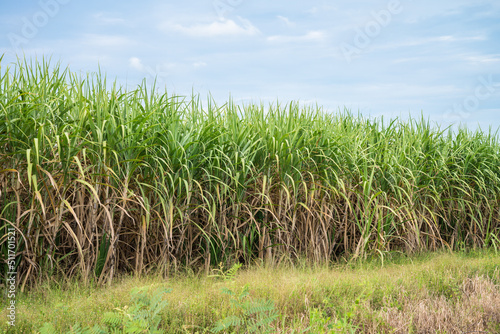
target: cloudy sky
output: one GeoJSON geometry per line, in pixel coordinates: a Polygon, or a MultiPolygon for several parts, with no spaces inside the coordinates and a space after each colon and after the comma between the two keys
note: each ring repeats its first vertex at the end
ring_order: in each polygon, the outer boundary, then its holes
{"type": "Polygon", "coordinates": [[[479,125],[486,131],[491,124],[495,129],[500,126],[500,0],[463,1],[459,0],[420,1],[402,0],[345,0],[331,1],[255,0],[131,1],[25,0],[11,1],[3,0],[0,4],[0,55],[5,54],[2,67],[14,61],[17,55],[32,57],[50,56],[75,72],[94,72],[100,68],[111,78],[128,87],[135,87],[145,77],[150,83],[154,78],[171,93],[189,96],[193,90],[205,98],[209,93],[221,104],[230,96],[238,103],[288,101],[322,105],[324,109],[333,112],[344,107],[367,116],[402,117],[423,115],[444,126],[454,123],[462,123],[473,129],[479,125]]]}

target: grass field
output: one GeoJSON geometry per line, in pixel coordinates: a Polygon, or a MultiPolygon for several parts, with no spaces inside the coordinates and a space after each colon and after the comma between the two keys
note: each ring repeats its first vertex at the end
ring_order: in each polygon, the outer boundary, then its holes
{"type": "MultiPolygon", "coordinates": [[[[213,333],[219,321],[232,317],[247,319],[239,326],[228,327],[225,333],[252,333],[250,324],[262,314],[245,312],[253,306],[267,317],[275,316],[267,327],[263,326],[254,333],[264,333],[266,328],[272,333],[463,333],[475,331],[494,334],[500,332],[500,254],[490,251],[429,253],[411,257],[393,254],[382,264],[380,258],[348,264],[312,266],[305,264],[293,266],[268,267],[256,265],[233,272],[211,272],[212,277],[184,272],[166,278],[154,275],[140,278],[131,276],[119,277],[111,287],[83,286],[80,281],[48,282],[39,286],[32,292],[18,296],[18,321],[14,333],[32,333],[42,328],[46,322],[53,324],[54,332],[64,333],[79,324],[83,327],[99,325],[104,328],[110,317],[106,312],[120,313],[116,308],[132,313],[134,302],[129,298],[133,290],[143,286],[153,292],[161,288],[172,289],[162,297],[168,303],[159,314],[159,328],[165,333],[213,333]],[[223,292],[224,287],[234,292],[233,297],[223,292]],[[266,301],[271,301],[274,308],[266,309],[266,301]],[[247,286],[249,295],[242,294],[247,286]],[[244,302],[250,306],[245,310],[244,302]]],[[[5,323],[1,323],[0,329],[6,330],[5,323]]],[[[1,316],[5,316],[3,306],[1,316]]]]}
{"type": "MultiPolygon", "coordinates": [[[[149,284],[151,274],[177,278],[180,272],[209,273],[218,268],[225,274],[238,263],[248,265],[257,262],[274,269],[253,268],[235,278],[233,295],[245,320],[245,307],[271,312],[270,304],[245,304],[244,279],[250,279],[249,296],[271,297],[279,312],[281,327],[273,319],[273,328],[302,329],[323,322],[325,326],[365,326],[362,331],[383,331],[387,328],[427,328],[420,310],[452,332],[470,325],[494,328],[488,321],[498,316],[479,295],[488,290],[490,302],[497,302],[498,271],[481,272],[478,277],[465,268],[456,272],[438,271],[439,280],[452,280],[457,293],[433,291],[435,284],[418,279],[413,283],[389,283],[386,290],[375,269],[373,281],[361,271],[341,274],[324,269],[296,271],[298,263],[307,263],[306,267],[376,258],[383,263],[396,253],[408,255],[432,251],[498,250],[500,243],[500,142],[497,132],[461,129],[454,132],[434,126],[424,119],[396,120],[368,119],[345,110],[334,113],[324,111],[318,106],[303,106],[297,103],[262,105],[236,105],[231,101],[219,106],[209,97],[203,104],[199,96],[173,96],[145,83],[128,91],[97,73],[80,76],[45,60],[22,60],[8,66],[0,59],[0,225],[1,283],[5,282],[8,270],[16,273],[16,287],[26,302],[36,296],[22,294],[69,281],[75,293],[81,302],[84,293],[99,293],[110,297],[99,308],[112,310],[112,299],[122,306],[129,284],[149,284]],[[330,285],[337,274],[343,285],[338,288],[352,295],[336,295],[319,281],[295,296],[291,285],[282,293],[272,287],[275,281],[297,280],[298,285],[322,276],[330,285]],[[346,288],[359,279],[367,284],[382,284],[382,295],[371,285],[365,290],[346,288]],[[460,313],[465,306],[484,311],[483,325],[474,325],[480,313],[460,313]],[[440,319],[433,309],[447,309],[440,319]],[[457,326],[445,313],[462,321],[457,326]],[[121,276],[134,274],[136,278],[121,280],[121,276]],[[106,283],[110,290],[100,289],[106,283]]],[[[229,313],[216,284],[207,278],[181,278],[168,297],[170,305],[197,284],[206,285],[207,303],[194,300],[195,312],[172,315],[187,305],[167,310],[166,320],[208,328],[229,313]]],[[[29,317],[24,326],[31,331],[56,312],[35,303],[29,317]]],[[[85,309],[69,312],[65,327],[75,320],[87,325],[92,307],[89,300],[85,309]]],[[[489,255],[480,261],[499,260],[489,255]]],[[[55,291],[48,299],[58,298],[55,291]]]]}

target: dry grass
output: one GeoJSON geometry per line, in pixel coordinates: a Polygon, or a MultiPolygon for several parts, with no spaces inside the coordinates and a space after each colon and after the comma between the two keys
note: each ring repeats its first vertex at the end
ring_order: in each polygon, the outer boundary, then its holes
{"type": "Polygon", "coordinates": [[[398,308],[394,307],[385,307],[377,313],[378,317],[384,320],[384,326],[388,332],[401,333],[416,333],[446,333],[489,332],[499,329],[500,319],[500,295],[499,286],[494,284],[489,278],[476,276],[472,278],[466,278],[457,290],[452,298],[448,298],[442,295],[435,295],[424,289],[418,296],[412,296],[403,289],[396,300],[402,305],[398,308]]]}

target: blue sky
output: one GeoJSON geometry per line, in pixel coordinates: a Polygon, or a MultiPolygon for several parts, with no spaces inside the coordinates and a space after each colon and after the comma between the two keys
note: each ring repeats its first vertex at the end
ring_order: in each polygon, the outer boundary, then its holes
{"type": "Polygon", "coordinates": [[[204,98],[210,93],[220,104],[231,96],[236,103],[300,101],[305,104],[318,104],[333,112],[344,107],[367,116],[402,117],[423,115],[444,126],[459,122],[473,129],[479,125],[484,129],[500,127],[500,1],[468,1],[454,0],[426,1],[397,0],[379,1],[204,0],[184,1],[134,1],[21,0],[1,2],[0,7],[0,54],[5,54],[2,66],[15,60],[17,54],[32,57],[50,56],[75,72],[95,72],[100,67],[109,78],[133,88],[144,78],[150,81],[156,76],[160,84],[173,94],[190,95],[193,90],[204,98]]]}

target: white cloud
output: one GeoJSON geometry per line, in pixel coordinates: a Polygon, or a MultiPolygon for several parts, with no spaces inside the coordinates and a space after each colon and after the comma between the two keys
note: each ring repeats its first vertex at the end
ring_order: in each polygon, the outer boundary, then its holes
{"type": "Polygon", "coordinates": [[[203,67],[207,66],[207,63],[203,62],[199,61],[201,62],[196,62],[192,64],[195,68],[203,67]]]}
{"type": "Polygon", "coordinates": [[[440,36],[436,38],[432,39],[431,37],[430,41],[451,41],[449,42],[462,41],[481,40],[486,40],[486,37],[482,35],[465,37],[458,37],[450,35],[443,35],[445,36],[440,36]]]}
{"type": "Polygon", "coordinates": [[[500,62],[500,55],[478,55],[476,56],[471,56],[464,58],[467,60],[471,62],[478,63],[487,63],[500,62]]]}
{"type": "Polygon", "coordinates": [[[283,22],[287,27],[291,27],[295,26],[295,23],[290,21],[287,17],[282,16],[278,15],[277,18],[283,22]]]}
{"type": "Polygon", "coordinates": [[[312,15],[315,15],[319,13],[332,12],[338,11],[340,9],[336,6],[333,6],[325,1],[323,1],[323,5],[322,3],[319,7],[317,6],[315,6],[306,10],[305,13],[312,15]]]}
{"type": "Polygon", "coordinates": [[[117,16],[108,15],[102,12],[94,13],[93,17],[98,23],[111,25],[122,24],[126,22],[123,18],[115,17],[117,16]]]}
{"type": "Polygon", "coordinates": [[[190,26],[185,26],[178,24],[166,24],[161,27],[164,30],[177,31],[193,37],[206,37],[229,36],[247,35],[248,36],[256,35],[260,33],[259,29],[257,28],[248,20],[238,17],[241,25],[230,19],[225,19],[220,21],[216,21],[208,24],[198,24],[190,26]]]}
{"type": "Polygon", "coordinates": [[[323,31],[311,31],[307,33],[308,34],[297,36],[289,36],[279,35],[269,36],[266,41],[272,42],[285,43],[308,42],[318,42],[323,41],[326,37],[326,33],[323,31]]]}
{"type": "Polygon", "coordinates": [[[131,57],[129,60],[129,65],[133,68],[137,70],[142,71],[144,70],[144,66],[139,58],[135,57],[131,57]]]}
{"type": "Polygon", "coordinates": [[[425,38],[417,38],[410,40],[393,43],[390,43],[383,45],[373,47],[373,49],[389,49],[405,47],[413,46],[417,46],[439,42],[453,42],[476,41],[480,41],[488,39],[484,35],[471,36],[467,36],[461,37],[449,35],[444,35],[442,36],[431,37],[425,38]]]}
{"type": "Polygon", "coordinates": [[[153,78],[157,83],[162,84],[166,82],[170,75],[170,70],[175,67],[179,67],[172,63],[157,64],[154,68],[148,65],[143,64],[142,60],[137,57],[130,57],[129,60],[129,66],[138,71],[144,74],[146,74],[148,78],[153,78]]]}
{"type": "Polygon", "coordinates": [[[318,8],[317,7],[313,7],[309,9],[306,11],[306,12],[310,14],[316,14],[318,12],[318,8]]]}

